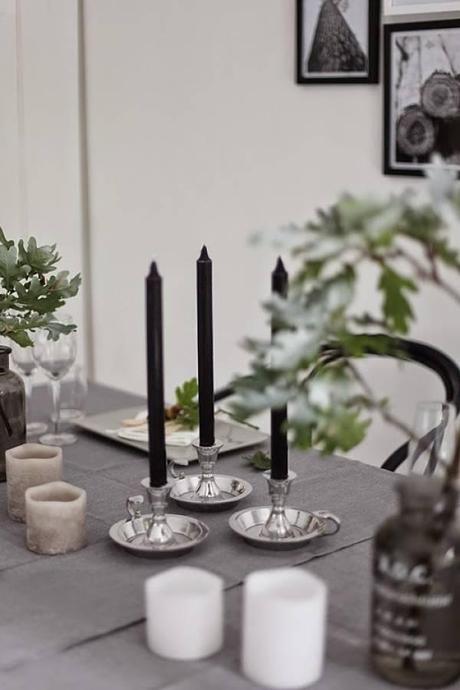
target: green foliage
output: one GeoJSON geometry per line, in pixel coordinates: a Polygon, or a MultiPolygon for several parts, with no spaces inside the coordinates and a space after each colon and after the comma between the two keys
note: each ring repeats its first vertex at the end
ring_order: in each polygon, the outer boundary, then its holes
{"type": "Polygon", "coordinates": [[[261,450],[257,450],[250,456],[244,456],[244,457],[254,469],[261,471],[268,471],[271,467],[271,460],[270,456],[261,450]]]}
{"type": "Polygon", "coordinates": [[[410,322],[414,319],[414,314],[408,298],[408,291],[417,292],[418,288],[414,281],[401,275],[387,265],[382,270],[377,288],[383,293],[383,300],[382,309],[385,322],[388,329],[396,333],[406,334],[409,330],[410,322]]]}
{"type": "Polygon", "coordinates": [[[176,398],[176,405],[177,413],[174,420],[184,429],[192,430],[197,427],[199,420],[198,397],[198,383],[196,378],[192,378],[176,388],[175,392],[176,398]]]}
{"type": "Polygon", "coordinates": [[[69,271],[56,271],[56,267],[61,258],[57,252],[55,244],[38,246],[35,238],[31,237],[26,244],[21,240],[15,245],[14,241],[7,239],[0,227],[0,335],[9,338],[24,348],[33,344],[30,334],[40,329],[46,330],[50,339],[57,340],[61,334],[69,333],[76,329],[75,324],[62,324],[55,318],[55,312],[63,307],[68,299],[74,297],[78,292],[82,280],[79,274],[69,278],[69,271]]]}
{"type": "Polygon", "coordinates": [[[460,254],[450,243],[449,228],[460,220],[460,190],[453,175],[439,164],[429,174],[429,203],[409,191],[383,199],[359,198],[346,193],[331,207],[317,211],[315,219],[303,225],[289,225],[275,232],[272,243],[278,251],[289,252],[294,267],[287,299],[273,294],[263,307],[278,330],[272,340],[247,339],[245,346],[251,357],[251,370],[249,375],[236,379],[234,385],[238,394],[233,404],[234,413],[243,417],[289,404],[289,433],[292,443],[303,448],[317,447],[326,454],[337,450],[348,451],[363,440],[370,423],[370,412],[377,411],[387,420],[401,427],[401,423],[391,415],[387,401],[378,399],[354,363],[370,348],[376,353],[403,357],[395,348],[393,337],[408,334],[416,318],[412,297],[427,285],[433,285],[460,304],[460,294],[448,279],[453,273],[460,273],[460,254]],[[376,296],[372,311],[359,311],[355,297],[363,288],[376,296]]]}

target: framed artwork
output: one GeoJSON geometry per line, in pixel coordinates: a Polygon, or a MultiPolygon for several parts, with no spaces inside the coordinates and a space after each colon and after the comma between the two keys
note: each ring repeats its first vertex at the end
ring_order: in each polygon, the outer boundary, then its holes
{"type": "Polygon", "coordinates": [[[431,162],[433,154],[439,154],[451,168],[460,171],[460,64],[460,19],[392,24],[384,26],[385,91],[384,98],[384,174],[422,175],[431,162]]]}
{"type": "Polygon", "coordinates": [[[395,16],[399,17],[405,15],[431,14],[460,11],[460,0],[384,0],[384,12],[385,16],[395,16]]]}
{"type": "Polygon", "coordinates": [[[379,78],[380,0],[297,0],[297,84],[349,83],[377,83],[379,78]]]}

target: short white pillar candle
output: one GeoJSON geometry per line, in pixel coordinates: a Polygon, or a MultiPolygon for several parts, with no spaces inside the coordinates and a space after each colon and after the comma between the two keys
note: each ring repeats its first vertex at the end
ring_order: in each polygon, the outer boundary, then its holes
{"type": "Polygon", "coordinates": [[[323,670],[326,624],[327,598],[327,587],[320,579],[302,570],[281,568],[251,573],[245,580],[243,599],[242,664],[244,674],[256,683],[273,688],[300,688],[318,681],[323,670]]]}
{"type": "Polygon", "coordinates": [[[164,657],[175,659],[190,660],[205,658],[215,653],[221,648],[223,640],[223,580],[216,575],[201,569],[183,566],[174,568],[149,578],[145,583],[146,629],[148,646],[154,652],[164,657]]]}
{"type": "Polygon", "coordinates": [[[78,550],[86,545],[86,494],[84,490],[62,481],[57,481],[26,489],[25,497],[27,530],[26,531],[27,547],[36,553],[52,555],[66,553],[78,550]]]}
{"type": "Polygon", "coordinates": [[[62,473],[63,461],[61,448],[31,443],[27,443],[10,449],[5,452],[6,461],[8,513],[11,519],[21,522],[25,522],[25,490],[30,487],[62,479],[62,473]]]}

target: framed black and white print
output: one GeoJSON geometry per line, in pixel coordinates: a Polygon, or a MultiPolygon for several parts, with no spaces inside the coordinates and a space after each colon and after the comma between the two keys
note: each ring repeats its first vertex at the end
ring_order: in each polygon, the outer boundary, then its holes
{"type": "Polygon", "coordinates": [[[384,103],[384,174],[421,175],[430,165],[434,155],[440,155],[449,167],[460,172],[460,19],[392,24],[386,25],[384,31],[385,90],[384,103]]]}
{"type": "Polygon", "coordinates": [[[460,11],[460,0],[384,0],[384,12],[385,16],[389,16],[400,17],[406,15],[414,15],[433,14],[449,12],[456,12],[460,11]]]}
{"type": "Polygon", "coordinates": [[[378,83],[379,73],[380,1],[381,0],[297,0],[297,84],[349,83],[378,83]]]}

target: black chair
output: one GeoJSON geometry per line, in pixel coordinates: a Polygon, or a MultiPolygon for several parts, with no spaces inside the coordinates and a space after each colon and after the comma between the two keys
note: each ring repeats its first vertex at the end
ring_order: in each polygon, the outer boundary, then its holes
{"type": "MultiPolygon", "coordinates": [[[[382,353],[376,342],[382,336],[370,336],[368,345],[366,349],[366,355],[389,357],[422,365],[436,373],[443,383],[445,391],[445,402],[454,405],[457,416],[460,411],[460,368],[451,358],[439,350],[427,344],[406,339],[386,336],[388,347],[386,352],[382,353]],[[371,344],[374,337],[377,345],[371,344]]],[[[394,471],[409,457],[409,440],[393,452],[382,465],[383,469],[394,471]]],[[[327,361],[332,362],[344,356],[339,346],[333,344],[324,347],[324,353],[327,361]]]]}
{"type": "MultiPolygon", "coordinates": [[[[377,338],[381,344],[381,336],[368,336],[368,344],[366,348],[366,355],[373,356],[389,357],[422,365],[436,373],[442,381],[445,391],[445,402],[454,405],[457,415],[460,411],[460,369],[451,358],[439,350],[427,344],[406,339],[389,336],[384,336],[387,340],[386,353],[382,353],[381,348],[377,343],[377,338]],[[375,347],[371,342],[375,338],[375,347]]],[[[380,467],[395,472],[409,456],[409,440],[394,451],[380,467]]],[[[331,363],[343,357],[343,352],[339,344],[330,344],[323,347],[324,363],[331,363]]],[[[233,394],[233,389],[228,386],[215,392],[215,400],[221,400],[233,394]]]]}

